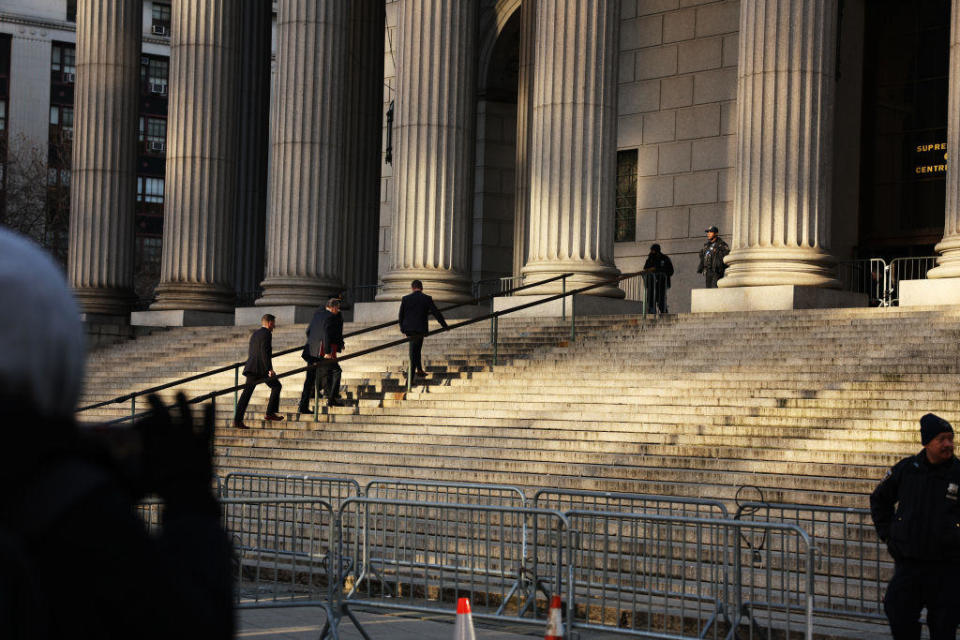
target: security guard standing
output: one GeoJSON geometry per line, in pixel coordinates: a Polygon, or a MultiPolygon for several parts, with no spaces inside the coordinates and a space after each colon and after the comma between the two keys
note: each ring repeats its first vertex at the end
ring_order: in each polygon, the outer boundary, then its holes
{"type": "Polygon", "coordinates": [[[870,497],[871,513],[878,535],[886,544],[895,562],[895,573],[889,584],[884,600],[884,607],[894,640],[919,640],[921,628],[919,621],[921,610],[926,607],[931,640],[954,640],[960,619],[960,492],[960,462],[954,455],[954,435],[952,427],[947,421],[931,413],[920,418],[923,449],[919,454],[903,459],[891,469],[870,497]]]}

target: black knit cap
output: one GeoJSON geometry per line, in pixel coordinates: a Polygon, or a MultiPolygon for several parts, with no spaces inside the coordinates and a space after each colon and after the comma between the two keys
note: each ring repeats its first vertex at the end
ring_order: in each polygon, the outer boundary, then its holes
{"type": "Polygon", "coordinates": [[[946,432],[952,433],[953,429],[949,422],[932,413],[928,413],[920,419],[921,439],[922,444],[925,446],[941,433],[946,432]]]}

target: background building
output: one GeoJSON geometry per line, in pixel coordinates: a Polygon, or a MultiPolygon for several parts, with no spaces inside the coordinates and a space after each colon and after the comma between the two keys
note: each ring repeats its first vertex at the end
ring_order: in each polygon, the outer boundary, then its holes
{"type": "MultiPolygon", "coordinates": [[[[135,130],[135,189],[131,260],[119,260],[135,277],[92,276],[83,269],[109,259],[111,241],[88,244],[73,279],[88,310],[115,314],[139,304],[118,290],[135,289],[143,307],[160,281],[153,309],[226,313],[236,306],[309,308],[330,293],[349,288],[354,299],[395,300],[412,277],[420,277],[441,300],[466,300],[474,283],[512,276],[532,281],[571,269],[584,284],[640,268],[651,243],[659,242],[677,265],[670,310],[690,310],[690,290],[703,285],[694,272],[705,226],[716,224],[734,249],[723,287],[838,286],[835,262],[861,258],[936,255],[951,265],[956,223],[947,166],[952,0],[832,0],[472,0],[451,5],[443,0],[389,0],[171,3],[142,0],[135,130]],[[186,184],[215,166],[190,161],[210,147],[229,176],[186,184]],[[252,49],[267,13],[273,16],[275,45],[252,49]],[[223,47],[232,62],[206,57],[197,37],[223,47]],[[178,113],[171,113],[176,73],[183,90],[178,113]],[[263,72],[274,51],[273,98],[263,72]],[[111,290],[106,306],[89,302],[111,290]],[[234,126],[222,139],[207,133],[234,126]],[[234,111],[216,111],[232,99],[234,111]]],[[[4,222],[27,225],[24,183],[31,148],[45,156],[44,239],[68,265],[65,220],[77,144],[74,124],[78,67],[76,2],[8,0],[0,7],[0,131],[4,222]]],[[[80,13],[106,11],[116,2],[80,0],[80,13]]]]}

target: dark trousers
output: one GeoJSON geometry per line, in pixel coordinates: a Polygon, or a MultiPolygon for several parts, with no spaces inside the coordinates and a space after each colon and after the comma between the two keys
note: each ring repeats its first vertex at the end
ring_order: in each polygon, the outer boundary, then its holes
{"type": "Polygon", "coordinates": [[[342,369],[336,361],[310,357],[307,361],[308,365],[324,362],[320,367],[307,369],[306,375],[299,405],[302,408],[308,406],[311,398],[313,398],[318,374],[320,378],[319,383],[322,392],[328,400],[339,398],[339,391],[342,369]]]}
{"type": "Polygon", "coordinates": [[[242,421],[247,407],[255,387],[262,382],[268,385],[271,390],[266,412],[268,414],[274,414],[278,412],[280,395],[282,386],[279,380],[275,378],[264,378],[253,376],[245,376],[246,380],[236,408],[235,421],[242,421]]]}
{"type": "Polygon", "coordinates": [[[703,273],[705,273],[706,288],[718,288],[717,282],[723,275],[707,270],[703,273]]]}
{"type": "Polygon", "coordinates": [[[406,334],[411,338],[408,344],[409,350],[410,369],[414,372],[422,370],[421,354],[424,339],[422,335],[419,336],[415,334],[406,334]]]}
{"type": "Polygon", "coordinates": [[[666,295],[667,285],[667,278],[666,274],[658,273],[648,273],[643,275],[644,281],[646,307],[648,313],[667,313],[666,295]]]}
{"type": "Polygon", "coordinates": [[[921,634],[920,615],[923,606],[927,607],[927,622],[931,640],[954,640],[960,619],[960,584],[958,580],[959,564],[948,562],[929,562],[904,561],[896,563],[895,573],[888,586],[884,601],[884,607],[894,640],[919,640],[921,634]]]}

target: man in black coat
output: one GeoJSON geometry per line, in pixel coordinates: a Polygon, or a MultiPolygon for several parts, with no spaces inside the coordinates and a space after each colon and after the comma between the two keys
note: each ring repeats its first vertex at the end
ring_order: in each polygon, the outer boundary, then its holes
{"type": "Polygon", "coordinates": [[[954,434],[951,424],[934,414],[926,414],[920,419],[923,451],[899,462],[889,471],[870,497],[871,513],[878,536],[886,545],[895,562],[895,573],[889,584],[884,600],[884,606],[894,640],[919,640],[921,631],[919,620],[921,610],[926,607],[931,640],[955,639],[960,617],[960,506],[960,463],[954,455],[954,434]]]}
{"type": "Polygon", "coordinates": [[[661,252],[660,244],[653,244],[643,268],[644,274],[645,295],[647,310],[654,313],[668,314],[666,300],[666,289],[670,287],[670,280],[674,272],[674,268],[669,257],[661,252]]]}
{"type": "Polygon", "coordinates": [[[266,313],[261,320],[261,327],[252,334],[249,345],[248,359],[242,372],[246,379],[243,391],[237,404],[234,424],[234,428],[248,428],[243,421],[246,409],[255,387],[262,382],[266,383],[271,390],[266,412],[265,419],[269,421],[280,421],[284,418],[277,414],[282,385],[277,378],[272,363],[272,332],[275,326],[275,316],[266,313]]]}
{"type": "Polygon", "coordinates": [[[423,293],[423,286],[421,280],[414,280],[411,284],[412,292],[402,298],[399,313],[399,323],[400,329],[406,336],[410,337],[409,345],[410,375],[414,374],[421,376],[426,375],[422,367],[421,354],[424,334],[428,333],[428,314],[432,314],[444,329],[448,327],[447,323],[433,301],[432,297],[423,293]]]}
{"type": "MultiPolygon", "coordinates": [[[[307,341],[301,356],[309,365],[325,362],[320,368],[322,376],[320,382],[328,402],[328,406],[340,406],[339,389],[342,369],[337,362],[337,354],[344,350],[343,321],[340,311],[341,303],[340,298],[330,298],[325,309],[317,309],[306,331],[307,341]]],[[[308,402],[314,394],[318,368],[314,367],[307,370],[298,409],[298,413],[312,413],[308,402]]]]}

